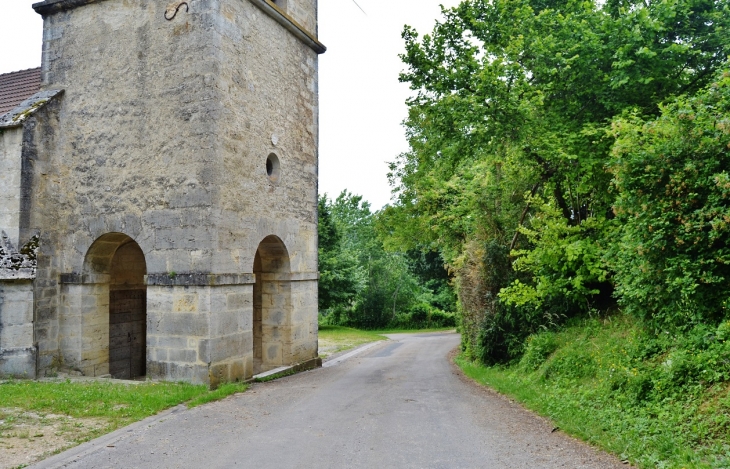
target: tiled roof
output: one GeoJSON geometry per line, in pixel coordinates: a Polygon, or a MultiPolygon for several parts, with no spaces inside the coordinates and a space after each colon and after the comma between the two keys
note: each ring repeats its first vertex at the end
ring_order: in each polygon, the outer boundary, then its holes
{"type": "Polygon", "coordinates": [[[41,68],[31,69],[8,73],[4,74],[0,74],[0,116],[13,109],[26,99],[30,97],[40,90],[41,82],[41,68]]]}

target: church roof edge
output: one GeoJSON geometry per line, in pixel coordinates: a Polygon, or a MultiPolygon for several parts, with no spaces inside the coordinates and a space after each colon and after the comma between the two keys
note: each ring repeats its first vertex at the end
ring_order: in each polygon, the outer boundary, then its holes
{"type": "Polygon", "coordinates": [[[105,0],[46,0],[33,4],[32,6],[35,12],[44,16],[75,8],[81,6],[102,1],[105,0]]]}
{"type": "Polygon", "coordinates": [[[22,125],[26,118],[32,115],[39,109],[43,107],[51,100],[65,91],[63,90],[47,90],[40,91],[24,101],[12,110],[0,116],[0,130],[8,128],[18,127],[22,125]]]}

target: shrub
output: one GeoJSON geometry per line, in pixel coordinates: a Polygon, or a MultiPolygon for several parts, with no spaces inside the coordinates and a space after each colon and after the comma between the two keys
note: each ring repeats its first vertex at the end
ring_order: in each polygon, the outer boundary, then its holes
{"type": "Polygon", "coordinates": [[[545,332],[531,335],[527,338],[524,353],[519,363],[520,367],[528,371],[533,371],[539,368],[552,353],[557,349],[559,344],[555,333],[551,332],[545,332]]]}
{"type": "Polygon", "coordinates": [[[622,234],[610,257],[615,267],[617,292],[624,309],[648,320],[658,327],[688,327],[706,321],[717,323],[727,315],[727,305],[730,295],[727,285],[730,280],[730,72],[725,72],[710,88],[690,98],[681,98],[663,108],[661,117],[648,122],[636,117],[626,117],[614,123],[614,132],[617,139],[613,152],[612,172],[619,195],[614,209],[622,222],[622,234]]]}
{"type": "Polygon", "coordinates": [[[456,327],[456,314],[445,312],[426,304],[418,304],[413,307],[409,313],[402,313],[398,314],[388,323],[388,328],[395,329],[414,329],[433,328],[456,327]]]}
{"type": "Polygon", "coordinates": [[[457,327],[456,315],[453,313],[446,312],[435,308],[433,308],[429,319],[430,327],[440,328],[449,327],[457,327]]]}

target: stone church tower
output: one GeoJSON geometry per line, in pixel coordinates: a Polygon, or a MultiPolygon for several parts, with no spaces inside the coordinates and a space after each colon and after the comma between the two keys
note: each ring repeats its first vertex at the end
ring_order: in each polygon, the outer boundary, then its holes
{"type": "Polygon", "coordinates": [[[32,6],[44,19],[41,91],[0,119],[0,169],[10,168],[17,173],[0,192],[0,228],[4,232],[6,266],[0,265],[0,374],[35,376],[58,367],[72,368],[88,376],[147,377],[210,384],[251,378],[254,374],[287,365],[317,366],[317,247],[318,55],[326,50],[317,39],[317,0],[194,0],[168,2],[155,0],[47,0],[32,6]]]}

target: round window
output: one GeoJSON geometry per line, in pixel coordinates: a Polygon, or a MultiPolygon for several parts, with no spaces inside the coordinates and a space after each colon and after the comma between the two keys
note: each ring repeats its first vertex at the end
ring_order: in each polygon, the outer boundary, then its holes
{"type": "Polygon", "coordinates": [[[267,158],[266,163],[266,172],[271,182],[276,183],[278,182],[280,174],[280,163],[278,157],[274,153],[270,153],[267,158]]]}

